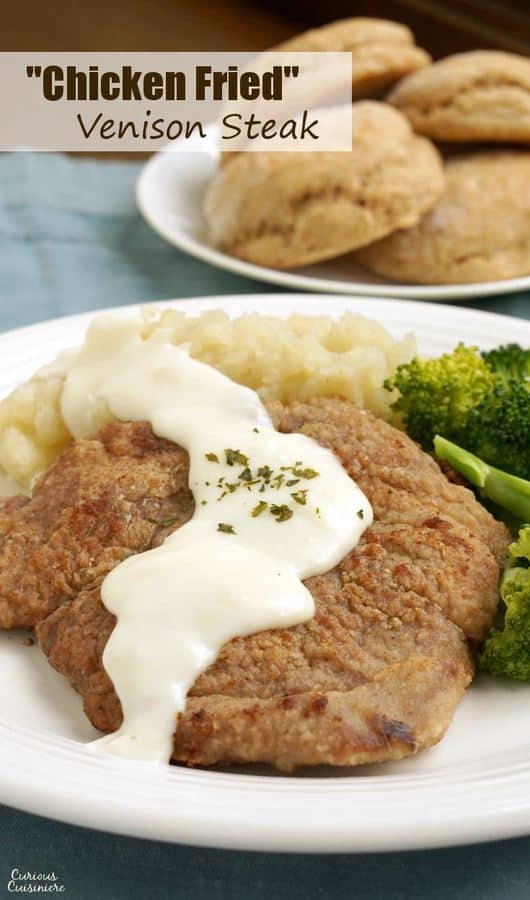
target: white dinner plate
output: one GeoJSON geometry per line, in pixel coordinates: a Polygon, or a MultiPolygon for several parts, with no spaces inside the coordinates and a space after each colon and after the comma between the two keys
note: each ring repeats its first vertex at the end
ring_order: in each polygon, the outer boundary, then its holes
{"type": "MultiPolygon", "coordinates": [[[[468,691],[444,740],[435,748],[402,762],[354,769],[324,769],[291,776],[277,775],[264,769],[209,771],[150,765],[93,753],[88,742],[97,735],[83,715],[79,696],[48,665],[37,646],[27,646],[23,634],[3,632],[0,636],[0,802],[75,824],[154,839],[231,848],[288,851],[369,851],[429,847],[487,840],[530,832],[530,686],[480,676],[468,691]]],[[[530,321],[424,303],[297,294],[253,295],[173,301],[180,309],[194,314],[204,309],[223,308],[232,316],[247,311],[268,312],[282,316],[294,311],[338,315],[348,309],[368,315],[385,324],[396,337],[414,329],[421,354],[436,354],[453,348],[460,340],[487,348],[513,339],[530,345],[530,321]]],[[[93,313],[50,321],[0,335],[0,395],[5,393],[64,348],[80,342],[93,313]]],[[[116,309],[121,316],[139,307],[116,309]]]]}
{"type": "Polygon", "coordinates": [[[202,152],[159,152],[148,161],[140,174],[137,186],[137,200],[140,211],[154,230],[169,242],[190,255],[216,266],[256,280],[308,291],[437,300],[453,300],[514,292],[530,288],[530,276],[498,281],[452,285],[414,285],[394,282],[370,273],[359,265],[351,253],[331,260],[289,270],[278,270],[252,264],[215,249],[209,240],[202,212],[204,194],[217,165],[217,154],[213,131],[210,137],[200,142],[202,152]]]}

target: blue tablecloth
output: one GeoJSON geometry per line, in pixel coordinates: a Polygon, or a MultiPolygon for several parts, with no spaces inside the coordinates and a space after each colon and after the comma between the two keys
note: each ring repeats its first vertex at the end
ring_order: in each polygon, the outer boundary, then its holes
{"type": "MultiPolygon", "coordinates": [[[[461,900],[519,900],[530,897],[530,838],[438,851],[368,855],[308,856],[241,853],[181,847],[131,839],[76,828],[0,807],[0,896],[10,896],[7,886],[11,869],[47,872],[54,871],[65,886],[65,896],[82,900],[184,898],[188,900],[272,900],[395,900],[457,898],[461,900]]],[[[0,157],[0,330],[56,316],[121,304],[207,294],[268,291],[275,289],[215,269],[183,255],[153,234],[136,213],[134,193],[137,165],[74,160],[52,155],[14,154],[0,157]]],[[[477,308],[530,318],[529,294],[513,294],[466,304],[477,308]]]]}

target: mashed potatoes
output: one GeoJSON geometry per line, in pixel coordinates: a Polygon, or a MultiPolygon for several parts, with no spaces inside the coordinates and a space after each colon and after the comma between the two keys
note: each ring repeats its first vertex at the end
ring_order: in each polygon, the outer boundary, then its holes
{"type": "MultiPolygon", "coordinates": [[[[205,312],[193,318],[174,309],[163,312],[146,311],[138,321],[138,331],[144,338],[159,328],[170,329],[175,343],[187,343],[191,355],[218,368],[233,380],[257,390],[263,400],[279,399],[283,401],[326,395],[339,395],[383,417],[388,417],[392,395],[383,389],[383,382],[402,363],[410,360],[416,348],[412,335],[397,342],[380,324],[359,315],[347,313],[337,320],[324,316],[294,315],[286,319],[250,313],[232,320],[222,311],[205,312]]],[[[76,351],[62,354],[53,364],[42,369],[29,381],[0,402],[0,465],[8,475],[24,487],[29,488],[36,475],[45,470],[71,438],[61,416],[61,397],[64,380],[76,351]]]]}

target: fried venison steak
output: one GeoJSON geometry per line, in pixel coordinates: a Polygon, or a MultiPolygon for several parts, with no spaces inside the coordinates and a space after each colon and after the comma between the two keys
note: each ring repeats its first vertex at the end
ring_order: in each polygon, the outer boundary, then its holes
{"type": "MultiPolygon", "coordinates": [[[[272,404],[270,410],[279,431],[300,431],[333,450],[372,503],[376,520],[355,548],[333,571],[306,581],[316,603],[316,616],[304,625],[261,632],[226,643],[216,661],[193,684],[186,709],[176,723],[173,760],[190,764],[267,762],[284,771],[311,764],[349,765],[403,758],[440,740],[474,671],[472,646],[486,635],[496,612],[498,577],[510,535],[464,487],[450,483],[436,463],[402,432],[339,399],[316,399],[306,403],[272,404]]],[[[66,450],[36,486],[32,501],[10,500],[3,508],[0,559],[0,623],[7,627],[36,625],[38,639],[52,666],[67,677],[82,696],[87,717],[103,732],[116,731],[122,720],[121,704],[102,665],[102,654],[116,620],[101,604],[99,587],[104,576],[127,555],[150,549],[193,515],[193,500],[187,485],[188,459],[183,449],[155,437],[147,423],[114,423],[103,428],[93,440],[79,441],[66,450]]]]}
{"type": "Polygon", "coordinates": [[[59,606],[72,600],[82,591],[100,585],[106,574],[125,558],[161,543],[168,533],[188,520],[193,512],[193,499],[188,487],[188,457],[186,452],[172,443],[156,437],[147,423],[108,425],[92,440],[81,440],[69,446],[36,485],[31,499],[16,496],[8,499],[0,510],[0,628],[33,627],[59,606]]]}

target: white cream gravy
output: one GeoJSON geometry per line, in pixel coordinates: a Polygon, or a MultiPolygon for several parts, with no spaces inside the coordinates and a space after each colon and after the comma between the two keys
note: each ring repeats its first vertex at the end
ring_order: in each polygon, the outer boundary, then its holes
{"type": "Polygon", "coordinates": [[[309,620],[314,615],[314,601],[301,580],[330,570],[354,547],[372,520],[371,505],[332,453],[305,436],[276,432],[257,394],[190,356],[185,347],[172,345],[169,333],[158,332],[146,341],[139,336],[137,322],[104,316],[94,322],[67,377],[62,396],[62,412],[68,428],[77,437],[89,435],[104,403],[119,420],[149,420],[155,433],[184,447],[190,456],[189,484],[195,500],[195,513],[190,522],[168,537],[161,547],[127,558],[106,577],[102,586],[102,602],[118,619],[104,652],[103,662],[122,704],[124,720],[118,731],[97,741],[97,745],[114,754],[157,763],[170,759],[177,714],[184,710],[189,687],[216,658],[225,641],[265,629],[286,627],[309,620]]]}

